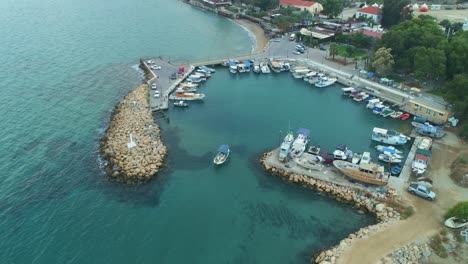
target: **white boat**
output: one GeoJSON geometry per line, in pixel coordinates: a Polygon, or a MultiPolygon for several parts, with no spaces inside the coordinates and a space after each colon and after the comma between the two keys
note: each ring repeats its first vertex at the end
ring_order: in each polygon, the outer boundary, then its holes
{"type": "Polygon", "coordinates": [[[406,143],[410,138],[398,132],[384,129],[380,128],[374,127],[373,131],[372,136],[371,135],[372,140],[392,145],[402,145],[406,143]]]}
{"type": "Polygon", "coordinates": [[[304,152],[308,143],[310,132],[310,130],[304,128],[300,128],[297,133],[297,137],[296,138],[293,142],[292,144],[290,153],[291,157],[296,158],[301,156],[304,152]]]}
{"type": "Polygon", "coordinates": [[[199,69],[197,70],[196,70],[195,74],[199,74],[206,77],[207,78],[211,77],[211,72],[205,70],[199,69]]]}
{"type": "Polygon", "coordinates": [[[354,153],[352,159],[352,163],[355,164],[359,164],[360,161],[363,155],[359,153],[354,153]]]}
{"type": "Polygon", "coordinates": [[[389,163],[400,163],[403,161],[400,159],[396,158],[391,155],[383,154],[379,154],[378,159],[381,161],[389,163]]]}
{"type": "Polygon", "coordinates": [[[432,145],[432,139],[428,137],[422,137],[421,141],[420,142],[417,147],[418,147],[418,149],[430,150],[432,145]]]}
{"type": "Polygon", "coordinates": [[[208,66],[200,66],[199,69],[210,72],[211,73],[215,73],[215,69],[207,67],[208,66]]]}
{"type": "Polygon", "coordinates": [[[352,92],[356,92],[356,89],[353,87],[344,87],[346,88],[341,88],[342,92],[342,95],[349,96],[352,92]]]}
{"type": "Polygon", "coordinates": [[[301,79],[305,77],[310,71],[310,70],[306,68],[307,69],[299,69],[295,70],[292,72],[292,76],[297,79],[301,79]]]}
{"type": "Polygon", "coordinates": [[[215,165],[220,165],[226,162],[226,161],[229,157],[230,153],[229,145],[223,144],[218,148],[218,152],[213,161],[215,165]]]}
{"type": "Polygon", "coordinates": [[[255,62],[254,65],[254,72],[256,73],[260,73],[261,72],[260,65],[259,63],[255,62]]]}
{"type": "Polygon", "coordinates": [[[206,79],[205,77],[198,76],[200,75],[190,75],[187,80],[190,82],[195,83],[199,83],[207,80],[206,79]]]}
{"type": "Polygon", "coordinates": [[[370,152],[363,152],[360,162],[360,164],[369,164],[371,160],[370,152]]]}
{"type": "Polygon", "coordinates": [[[200,100],[204,99],[205,95],[205,94],[198,93],[182,92],[175,92],[175,93],[170,95],[169,98],[169,99],[174,100],[179,100],[177,101],[184,100],[200,100]]]}
{"type": "Polygon", "coordinates": [[[449,217],[444,223],[444,225],[450,228],[454,228],[454,229],[458,228],[462,228],[463,227],[468,226],[468,220],[463,220],[459,219],[456,217],[449,217]]]}
{"type": "Polygon", "coordinates": [[[261,72],[264,74],[270,73],[270,70],[267,64],[268,63],[262,62],[261,61],[260,66],[261,72]]]}
{"type": "Polygon", "coordinates": [[[314,146],[309,147],[307,151],[307,152],[315,155],[319,155],[320,154],[320,150],[321,150],[320,146],[316,145],[312,145],[314,146]]]}
{"type": "Polygon", "coordinates": [[[183,88],[181,89],[188,88],[196,88],[199,86],[197,85],[199,84],[186,82],[184,83],[179,84],[179,88],[183,88]]]}
{"type": "Polygon", "coordinates": [[[289,153],[291,147],[291,143],[282,142],[282,145],[281,143],[279,153],[278,160],[280,161],[284,161],[289,153]]]}
{"type": "Polygon", "coordinates": [[[420,154],[416,154],[414,159],[412,163],[412,170],[416,173],[418,174],[422,174],[426,171],[428,163],[428,157],[424,155],[420,154]]]}
{"type": "Polygon", "coordinates": [[[237,65],[234,61],[230,60],[232,61],[229,61],[229,71],[234,74],[237,73],[237,69],[238,69],[237,65]]]}
{"type": "Polygon", "coordinates": [[[315,85],[314,84],[320,81],[320,77],[316,77],[318,76],[314,77],[310,77],[308,80],[309,84],[315,85]]]}
{"type": "Polygon", "coordinates": [[[283,142],[286,143],[291,144],[294,140],[294,134],[291,132],[289,132],[285,137],[283,142]]]}
{"type": "Polygon", "coordinates": [[[174,101],[174,106],[183,107],[188,107],[189,105],[189,104],[183,101],[176,101],[175,103],[174,101]]]}
{"type": "Polygon", "coordinates": [[[379,103],[380,103],[380,99],[377,98],[369,100],[366,106],[367,108],[372,109],[379,103]]]}
{"type": "Polygon", "coordinates": [[[341,144],[336,147],[336,148],[333,152],[334,159],[337,160],[346,160],[347,158],[346,151],[348,150],[346,145],[342,144],[341,144]]]}
{"type": "Polygon", "coordinates": [[[270,60],[269,65],[272,71],[277,72],[275,73],[280,73],[282,70],[282,66],[280,62],[274,60],[270,60]]]}
{"type": "Polygon", "coordinates": [[[244,64],[238,64],[237,66],[237,70],[239,73],[243,73],[246,72],[246,69],[244,64]]]}
{"type": "Polygon", "coordinates": [[[304,168],[311,170],[319,170],[319,171],[324,167],[321,163],[323,160],[323,158],[319,156],[313,155],[308,155],[306,159],[306,157],[300,158],[295,158],[294,161],[296,164],[304,168]]]}
{"type": "Polygon", "coordinates": [[[400,154],[404,153],[402,151],[398,149],[393,146],[386,146],[382,145],[378,145],[374,148],[378,149],[376,150],[380,152],[384,153],[382,152],[387,152],[400,154]]]}
{"type": "Polygon", "coordinates": [[[396,111],[389,116],[392,118],[396,118],[394,119],[401,117],[399,116],[403,115],[403,112],[399,111],[396,111]]]}
{"type": "Polygon", "coordinates": [[[318,81],[320,82],[315,83],[315,86],[320,88],[329,86],[334,84],[337,80],[338,79],[334,78],[323,77],[318,81]]]}

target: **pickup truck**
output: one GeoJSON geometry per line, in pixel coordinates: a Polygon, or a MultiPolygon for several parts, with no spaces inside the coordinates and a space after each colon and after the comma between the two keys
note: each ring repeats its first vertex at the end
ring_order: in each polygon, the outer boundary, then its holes
{"type": "Polygon", "coordinates": [[[411,183],[408,188],[408,191],[411,193],[426,199],[431,201],[435,200],[436,196],[436,194],[426,187],[416,183],[411,183]]]}

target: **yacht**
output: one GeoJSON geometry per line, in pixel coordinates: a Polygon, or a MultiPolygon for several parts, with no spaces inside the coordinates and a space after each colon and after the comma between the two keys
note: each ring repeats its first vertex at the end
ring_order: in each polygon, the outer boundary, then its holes
{"type": "Polygon", "coordinates": [[[230,153],[229,145],[223,144],[218,148],[218,152],[213,161],[215,165],[220,165],[226,162],[226,161],[229,157],[230,153]]]}
{"type": "Polygon", "coordinates": [[[337,148],[333,151],[334,159],[337,160],[346,160],[347,158],[346,151],[348,150],[346,145],[342,144],[341,144],[336,147],[337,148]]]}
{"type": "Polygon", "coordinates": [[[304,128],[300,128],[297,132],[297,136],[295,140],[293,141],[290,153],[291,157],[295,158],[299,157],[303,154],[305,150],[309,140],[310,130],[304,128]]]}
{"type": "Polygon", "coordinates": [[[263,74],[267,74],[270,73],[270,69],[267,64],[268,63],[262,62],[261,61],[260,66],[261,71],[263,74]]]}
{"type": "Polygon", "coordinates": [[[406,143],[407,143],[410,138],[398,132],[384,129],[380,128],[374,127],[373,132],[371,138],[372,140],[392,145],[402,145],[406,143]]]}

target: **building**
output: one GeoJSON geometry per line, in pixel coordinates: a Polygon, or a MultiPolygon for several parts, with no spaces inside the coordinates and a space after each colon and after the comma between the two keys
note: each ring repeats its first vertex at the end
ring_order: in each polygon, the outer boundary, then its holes
{"type": "Polygon", "coordinates": [[[416,97],[408,100],[402,109],[416,116],[420,116],[433,123],[438,124],[442,124],[446,123],[453,114],[450,109],[445,102],[441,102],[436,100],[432,98],[416,97]]]}
{"type": "Polygon", "coordinates": [[[356,18],[363,17],[367,19],[368,18],[372,18],[376,23],[380,23],[382,16],[382,11],[379,7],[373,6],[369,6],[367,7],[361,8],[356,11],[356,18]]]}
{"type": "Polygon", "coordinates": [[[320,3],[316,2],[300,0],[280,0],[280,7],[286,8],[287,6],[292,7],[300,9],[302,11],[308,11],[313,14],[318,14],[323,10],[323,6],[320,3]]]}

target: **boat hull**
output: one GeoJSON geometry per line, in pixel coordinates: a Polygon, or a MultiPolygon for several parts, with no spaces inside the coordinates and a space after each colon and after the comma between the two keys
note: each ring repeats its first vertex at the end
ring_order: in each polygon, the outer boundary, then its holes
{"type": "Polygon", "coordinates": [[[370,184],[379,186],[383,186],[387,185],[388,181],[388,179],[384,174],[378,175],[370,175],[362,172],[358,170],[358,165],[353,164],[349,162],[335,160],[333,164],[340,172],[351,179],[370,184]]]}

